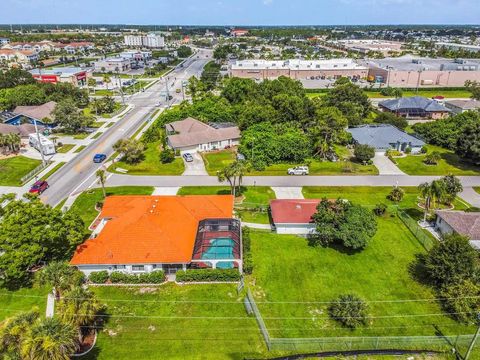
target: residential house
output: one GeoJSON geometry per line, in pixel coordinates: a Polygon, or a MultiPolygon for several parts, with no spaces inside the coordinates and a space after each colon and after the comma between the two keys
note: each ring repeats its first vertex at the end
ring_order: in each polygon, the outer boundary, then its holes
{"type": "Polygon", "coordinates": [[[469,99],[467,100],[449,100],[445,102],[445,106],[449,109],[455,114],[464,113],[462,112],[480,110],[480,101],[473,99],[469,99]]]}
{"type": "Polygon", "coordinates": [[[0,49],[0,62],[13,63],[24,65],[28,65],[38,60],[38,53],[34,51],[30,50],[20,50],[4,49],[0,49]]]}
{"type": "Polygon", "coordinates": [[[230,195],[214,195],[198,196],[110,196],[105,199],[101,212],[94,222],[95,226],[92,236],[77,248],[70,263],[87,275],[94,271],[120,271],[130,273],[143,273],[162,269],[167,273],[174,273],[178,270],[190,268],[237,268],[242,272],[242,259],[241,228],[240,221],[233,218],[233,208],[234,198],[230,195]]]}
{"type": "Polygon", "coordinates": [[[480,250],[480,213],[476,212],[467,213],[469,212],[447,210],[436,210],[436,217],[435,228],[443,235],[455,233],[468,237],[472,246],[473,247],[480,250]]]}
{"type": "Polygon", "coordinates": [[[422,147],[425,145],[425,142],[416,137],[405,132],[389,124],[372,124],[346,129],[352,136],[355,143],[368,145],[374,148],[376,152],[384,152],[390,149],[401,151],[405,151],[408,147],[413,154],[421,152],[422,147]]]}
{"type": "Polygon", "coordinates": [[[316,227],[312,219],[318,205],[321,200],[317,199],[278,199],[270,201],[270,207],[272,220],[275,230],[279,234],[288,234],[307,235],[313,233],[316,227]]]}
{"type": "Polygon", "coordinates": [[[186,119],[166,124],[165,127],[167,135],[167,142],[170,147],[181,152],[199,152],[223,149],[238,145],[241,137],[239,128],[233,124],[229,123],[215,123],[207,124],[193,118],[186,118],[186,119]]]}
{"type": "Polygon", "coordinates": [[[429,119],[434,120],[444,118],[450,116],[451,110],[442,105],[437,100],[429,99],[419,96],[415,96],[413,97],[403,97],[381,101],[378,106],[379,106],[380,110],[394,113],[395,115],[404,117],[408,119],[429,119]]]}

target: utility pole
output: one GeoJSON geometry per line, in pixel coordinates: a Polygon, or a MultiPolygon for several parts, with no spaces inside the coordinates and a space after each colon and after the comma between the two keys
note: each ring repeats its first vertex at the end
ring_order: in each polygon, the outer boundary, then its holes
{"type": "Polygon", "coordinates": [[[117,83],[119,87],[122,100],[122,104],[125,105],[125,102],[123,90],[121,80],[119,76],[119,72],[118,70],[116,74],[117,76],[117,83]]]}
{"type": "Polygon", "coordinates": [[[477,314],[477,318],[478,326],[476,332],[470,344],[466,354],[465,355],[464,360],[468,360],[468,359],[475,344],[477,339],[480,332],[480,313],[477,314]]]}
{"type": "Polygon", "coordinates": [[[168,83],[169,79],[170,78],[166,77],[165,86],[166,84],[166,98],[167,108],[170,108],[169,101],[170,101],[170,97],[168,83]]]}

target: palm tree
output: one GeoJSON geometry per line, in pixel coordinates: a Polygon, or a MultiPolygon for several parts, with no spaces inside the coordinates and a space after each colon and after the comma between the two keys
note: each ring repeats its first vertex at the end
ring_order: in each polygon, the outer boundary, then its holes
{"type": "Polygon", "coordinates": [[[103,196],[105,199],[106,195],[105,184],[106,180],[105,171],[106,170],[100,169],[96,171],[96,177],[98,178],[98,182],[100,183],[102,187],[103,196]]]}
{"type": "Polygon", "coordinates": [[[59,318],[45,318],[47,319],[37,320],[25,337],[22,347],[22,358],[40,360],[68,360],[74,354],[78,347],[75,328],[70,324],[61,322],[59,318]]]}
{"type": "MultiPolygon", "coordinates": [[[[39,274],[39,280],[40,284],[48,284],[54,288],[57,300],[60,299],[61,291],[67,290],[73,286],[79,285],[75,280],[75,275],[78,271],[67,263],[59,261],[53,261],[48,264],[39,274]]],[[[81,277],[77,277],[79,283],[80,279],[81,281],[81,277]]]]}
{"type": "Polygon", "coordinates": [[[109,75],[108,74],[104,74],[103,77],[103,81],[106,85],[108,91],[109,89],[108,84],[111,83],[111,79],[109,75]]]}
{"type": "Polygon", "coordinates": [[[223,183],[225,180],[229,182],[231,188],[231,192],[234,197],[240,193],[242,180],[244,175],[250,170],[250,163],[243,160],[237,160],[227,166],[217,173],[218,181],[223,183]],[[238,187],[238,192],[236,191],[238,187]]]}
{"type": "Polygon", "coordinates": [[[78,339],[81,344],[83,338],[82,327],[93,325],[98,314],[103,309],[103,305],[96,299],[94,294],[87,289],[80,286],[77,286],[66,292],[59,303],[58,310],[58,314],[62,320],[78,329],[78,339]]]}
{"type": "Polygon", "coordinates": [[[28,333],[34,323],[39,317],[38,309],[33,309],[30,311],[20,313],[13,317],[6,320],[0,330],[0,353],[5,355],[9,358],[20,358],[20,354],[24,335],[28,333]]]}
{"type": "Polygon", "coordinates": [[[444,196],[445,192],[444,183],[440,180],[434,180],[430,183],[426,182],[419,185],[419,189],[422,197],[423,197],[425,202],[424,205],[425,210],[424,213],[424,222],[426,222],[427,216],[429,211],[436,206],[436,201],[440,199],[444,196]]]}
{"type": "Polygon", "coordinates": [[[96,80],[93,78],[89,78],[87,84],[90,88],[93,88],[93,92],[95,96],[96,88],[95,90],[96,84],[96,80]]]}

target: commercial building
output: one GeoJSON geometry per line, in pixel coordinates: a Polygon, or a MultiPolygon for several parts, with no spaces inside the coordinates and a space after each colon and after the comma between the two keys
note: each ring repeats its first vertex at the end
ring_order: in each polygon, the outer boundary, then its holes
{"type": "Polygon", "coordinates": [[[88,78],[91,77],[91,71],[82,68],[74,67],[58,67],[60,68],[42,69],[34,69],[30,71],[34,78],[40,82],[53,83],[69,83],[77,87],[86,86],[88,81],[88,78]]]}
{"type": "Polygon", "coordinates": [[[142,273],[163,270],[167,273],[174,273],[178,270],[190,268],[237,268],[242,271],[241,221],[233,218],[233,207],[234,199],[232,195],[211,196],[111,196],[106,198],[100,214],[94,222],[96,226],[90,238],[77,248],[70,263],[86,274],[96,271],[120,271],[128,273],[142,273]]]}
{"type": "Polygon", "coordinates": [[[449,109],[455,114],[464,113],[462,112],[480,110],[480,101],[478,101],[474,99],[470,99],[468,100],[451,100],[445,101],[445,107],[449,109]]]}
{"type": "Polygon", "coordinates": [[[316,228],[312,218],[320,201],[319,199],[277,199],[270,202],[271,215],[273,224],[276,232],[279,234],[288,234],[307,235],[313,233],[316,228]]]}
{"type": "Polygon", "coordinates": [[[217,123],[207,124],[193,118],[186,118],[186,119],[166,124],[167,142],[170,147],[181,152],[199,152],[223,149],[238,145],[241,137],[239,128],[236,125],[228,123],[217,123]]]}
{"type": "Polygon", "coordinates": [[[119,57],[122,58],[129,59],[134,62],[139,62],[141,61],[145,62],[152,58],[152,52],[150,51],[145,51],[130,50],[119,53],[119,57]]]}
{"type": "Polygon", "coordinates": [[[386,100],[379,102],[378,107],[379,105],[380,110],[394,113],[395,115],[404,117],[408,119],[429,119],[434,120],[444,118],[450,115],[451,111],[434,99],[429,99],[419,96],[415,96],[413,97],[404,97],[386,100]]]}
{"type": "Polygon", "coordinates": [[[130,46],[136,47],[159,48],[163,48],[165,45],[164,37],[153,33],[145,35],[124,35],[124,41],[125,45],[130,46]]]}
{"type": "Polygon", "coordinates": [[[0,45],[5,45],[9,43],[10,41],[10,39],[8,38],[0,37],[0,45]]]}
{"type": "Polygon", "coordinates": [[[480,52],[480,46],[478,45],[464,44],[454,43],[442,42],[438,42],[434,45],[439,48],[446,48],[452,50],[463,50],[473,52],[480,52]]]}
{"type": "Polygon", "coordinates": [[[401,50],[403,43],[391,41],[378,40],[372,39],[359,39],[355,40],[340,40],[334,43],[334,45],[337,45],[344,49],[348,51],[352,51],[360,53],[365,55],[371,52],[378,52],[385,56],[395,53],[401,52],[401,50]]]}
{"type": "Polygon", "coordinates": [[[384,152],[390,149],[401,151],[405,151],[407,148],[411,148],[411,154],[419,153],[425,144],[425,142],[389,124],[372,124],[346,129],[352,136],[355,143],[368,145],[374,148],[376,152],[384,152]]]}
{"type": "Polygon", "coordinates": [[[131,69],[132,61],[131,59],[120,57],[112,57],[108,58],[94,62],[94,71],[97,72],[114,72],[112,73],[121,72],[119,73],[127,72],[131,69]]]}
{"type": "Polygon", "coordinates": [[[231,30],[230,35],[233,37],[240,37],[248,35],[249,31],[244,29],[233,29],[235,30],[231,30]]]}
{"type": "Polygon", "coordinates": [[[397,87],[414,88],[424,86],[430,87],[434,86],[451,87],[463,87],[467,80],[473,80],[480,81],[480,60],[448,59],[436,59],[415,57],[409,55],[401,57],[367,61],[366,64],[369,68],[368,75],[369,80],[384,84],[391,87],[397,87]]]}
{"type": "Polygon", "coordinates": [[[467,213],[462,211],[442,210],[436,210],[436,216],[435,228],[443,235],[455,233],[468,237],[472,246],[473,247],[480,250],[480,213],[467,213]]]}
{"type": "Polygon", "coordinates": [[[284,76],[300,80],[307,79],[311,80],[318,79],[335,79],[341,77],[347,77],[353,79],[359,79],[366,78],[368,74],[368,68],[355,62],[353,59],[342,59],[316,60],[298,60],[294,59],[288,60],[239,60],[231,64],[229,69],[230,75],[234,77],[247,78],[258,80],[273,79],[284,76]]]}

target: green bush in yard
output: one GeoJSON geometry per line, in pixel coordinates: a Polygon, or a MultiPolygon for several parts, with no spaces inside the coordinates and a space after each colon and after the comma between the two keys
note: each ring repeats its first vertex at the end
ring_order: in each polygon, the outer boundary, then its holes
{"type": "Polygon", "coordinates": [[[387,209],[387,205],[383,204],[384,203],[381,203],[377,204],[373,210],[373,212],[376,214],[374,215],[380,216],[384,215],[387,209]]]}
{"type": "Polygon", "coordinates": [[[330,316],[335,320],[339,322],[344,326],[353,329],[361,325],[367,325],[368,313],[367,315],[368,308],[366,303],[359,297],[355,295],[349,294],[340,296],[330,304],[328,311],[330,316]]]}
{"type": "Polygon", "coordinates": [[[243,227],[242,230],[242,234],[243,256],[243,269],[244,273],[249,274],[251,274],[253,270],[253,258],[251,254],[251,246],[250,229],[247,227],[243,227]]]}
{"type": "Polygon", "coordinates": [[[162,164],[172,163],[175,159],[175,154],[173,150],[169,149],[164,149],[160,154],[160,160],[162,164]]]}
{"type": "Polygon", "coordinates": [[[241,276],[241,275],[237,269],[192,269],[184,271],[178,271],[176,274],[176,282],[193,282],[226,281],[239,281],[241,276]]]}
{"type": "Polygon", "coordinates": [[[446,312],[451,313],[452,317],[457,320],[465,323],[477,321],[477,315],[480,304],[480,286],[471,280],[463,280],[443,287],[439,292],[439,296],[442,300],[442,304],[446,312]]]}
{"type": "Polygon", "coordinates": [[[107,271],[105,270],[103,271],[99,271],[90,273],[89,277],[88,275],[88,280],[93,283],[96,284],[102,284],[106,283],[109,278],[109,275],[107,271]]]}
{"type": "Polygon", "coordinates": [[[117,271],[110,273],[110,280],[112,283],[131,284],[154,284],[163,283],[165,280],[165,273],[161,270],[157,270],[149,273],[133,274],[129,274],[117,271]]]}

